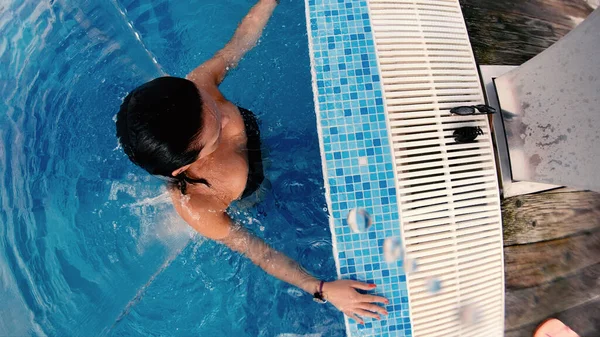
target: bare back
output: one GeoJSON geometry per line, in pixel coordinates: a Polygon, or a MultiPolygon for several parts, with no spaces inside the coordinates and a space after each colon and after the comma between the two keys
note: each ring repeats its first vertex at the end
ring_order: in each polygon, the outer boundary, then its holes
{"type": "Polygon", "coordinates": [[[218,88],[230,69],[236,66],[245,53],[255,46],[266,24],[277,4],[277,0],[260,0],[250,11],[239,25],[230,41],[210,59],[193,70],[187,77],[200,89],[209,95],[216,104],[216,108],[228,122],[222,127],[220,144],[211,154],[194,162],[185,172],[190,176],[206,180],[209,184],[188,184],[186,196],[179,191],[172,188],[171,193],[175,208],[182,217],[201,234],[209,238],[218,240],[228,235],[231,223],[225,211],[231,202],[241,197],[248,184],[249,164],[247,148],[248,137],[247,137],[244,119],[236,106],[224,98],[218,88]]]}

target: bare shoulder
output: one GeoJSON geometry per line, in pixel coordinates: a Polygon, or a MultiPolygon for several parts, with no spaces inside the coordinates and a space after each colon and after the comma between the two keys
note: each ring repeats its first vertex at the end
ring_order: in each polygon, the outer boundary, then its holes
{"type": "Polygon", "coordinates": [[[202,235],[211,239],[220,240],[228,235],[231,226],[231,222],[226,212],[227,206],[215,196],[197,194],[187,195],[183,195],[179,190],[171,188],[170,193],[174,207],[180,216],[191,226],[202,235]]]}
{"type": "Polygon", "coordinates": [[[214,83],[214,82],[211,78],[204,75],[198,75],[194,72],[191,72],[186,78],[191,81],[195,84],[197,88],[201,89],[207,93],[216,101],[226,101],[224,96],[219,89],[218,85],[214,83]]]}

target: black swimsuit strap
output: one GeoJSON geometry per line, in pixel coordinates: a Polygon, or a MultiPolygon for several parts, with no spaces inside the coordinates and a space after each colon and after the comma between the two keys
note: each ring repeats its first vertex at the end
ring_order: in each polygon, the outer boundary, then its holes
{"type": "Polygon", "coordinates": [[[247,149],[248,155],[249,171],[246,188],[242,194],[242,198],[249,196],[255,192],[260,186],[264,180],[264,175],[261,148],[260,132],[256,116],[250,111],[239,106],[238,108],[244,121],[247,138],[247,149]]]}

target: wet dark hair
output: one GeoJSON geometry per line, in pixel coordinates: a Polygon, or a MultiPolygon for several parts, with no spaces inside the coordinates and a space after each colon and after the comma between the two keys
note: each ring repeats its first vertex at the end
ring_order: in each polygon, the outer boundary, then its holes
{"type": "Polygon", "coordinates": [[[172,172],[195,161],[200,153],[201,147],[190,149],[190,145],[199,134],[203,126],[202,111],[203,102],[200,94],[194,83],[186,79],[174,77],[160,77],[139,86],[126,96],[117,115],[116,128],[116,134],[124,151],[132,162],[143,168],[151,174],[163,176],[180,185],[182,192],[185,193],[185,182],[196,182],[183,174],[173,177],[172,172]]]}

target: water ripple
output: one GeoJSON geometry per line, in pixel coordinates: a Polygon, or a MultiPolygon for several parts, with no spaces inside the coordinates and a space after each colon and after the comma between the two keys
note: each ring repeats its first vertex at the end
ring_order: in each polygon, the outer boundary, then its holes
{"type": "MultiPolygon", "coordinates": [[[[203,242],[177,217],[162,183],[132,165],[121,151],[115,151],[114,116],[123,97],[135,86],[164,73],[183,75],[215,52],[229,38],[238,21],[254,2],[249,0],[175,2],[163,0],[57,1],[9,0],[0,5],[0,158],[0,269],[0,335],[206,335],[269,336],[286,333],[317,333],[329,336],[343,335],[342,317],[329,307],[311,307],[310,297],[289,297],[286,285],[264,274],[248,260],[213,242],[203,242]]],[[[275,247],[301,262],[318,275],[330,278],[334,272],[323,193],[309,73],[302,2],[288,2],[266,31],[260,46],[243,61],[244,69],[234,71],[223,87],[227,96],[259,114],[265,147],[270,150],[268,177],[275,185],[257,208],[238,211],[247,226],[275,247]],[[279,34],[282,26],[296,27],[285,34],[279,34]]]]}
{"type": "MultiPolygon", "coordinates": [[[[130,32],[110,26],[118,14],[113,8],[89,3],[21,1],[8,2],[0,13],[0,124],[0,153],[2,178],[0,182],[1,210],[0,270],[2,289],[0,296],[4,303],[9,303],[17,324],[0,323],[0,334],[64,335],[87,331],[99,331],[108,318],[92,316],[91,306],[111,312],[119,310],[120,303],[111,298],[114,285],[129,279],[131,285],[116,293],[135,295],[137,283],[144,284],[146,272],[130,275],[129,266],[134,260],[151,272],[155,260],[164,254],[154,250],[153,254],[120,253],[121,247],[106,245],[105,237],[93,235],[99,231],[88,226],[94,222],[89,216],[92,206],[106,200],[106,189],[95,189],[96,195],[88,199],[89,190],[79,194],[76,186],[85,176],[96,181],[103,181],[97,162],[86,160],[90,154],[89,144],[94,144],[98,153],[111,153],[115,141],[105,135],[114,133],[110,117],[103,108],[110,96],[114,107],[133,78],[141,81],[161,73],[130,32]],[[103,83],[99,77],[118,72],[117,67],[134,68],[127,75],[113,78],[112,84],[103,83]],[[122,256],[120,268],[111,267],[99,256],[122,256]]],[[[158,239],[147,241],[146,245],[169,247],[158,239]]]]}

